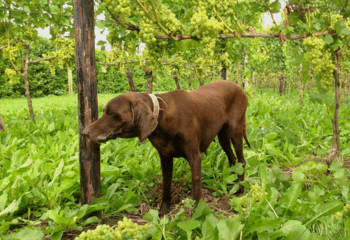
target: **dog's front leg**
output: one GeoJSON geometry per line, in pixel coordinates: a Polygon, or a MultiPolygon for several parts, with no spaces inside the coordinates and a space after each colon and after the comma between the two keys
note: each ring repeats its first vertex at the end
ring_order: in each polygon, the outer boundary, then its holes
{"type": "Polygon", "coordinates": [[[163,192],[162,203],[160,208],[159,215],[161,217],[165,215],[170,212],[171,196],[171,185],[172,181],[173,165],[173,158],[171,157],[166,157],[160,154],[159,154],[161,162],[162,173],[163,177],[163,192]]]}
{"type": "Polygon", "coordinates": [[[201,197],[202,182],[201,171],[201,153],[198,151],[188,156],[188,160],[190,165],[192,178],[192,199],[196,200],[196,203],[197,205],[201,197]]]}

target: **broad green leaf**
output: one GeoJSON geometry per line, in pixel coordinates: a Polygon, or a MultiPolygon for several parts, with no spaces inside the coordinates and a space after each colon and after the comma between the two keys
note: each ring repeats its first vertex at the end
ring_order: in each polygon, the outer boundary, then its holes
{"type": "Polygon", "coordinates": [[[281,6],[280,2],[277,0],[276,1],[270,4],[270,8],[271,8],[273,13],[279,13],[281,8],[281,6]]]}
{"type": "Polygon", "coordinates": [[[64,162],[62,159],[61,161],[57,168],[55,172],[52,180],[49,184],[52,185],[53,183],[56,179],[62,172],[64,166],[64,162]]]}
{"type": "Polygon", "coordinates": [[[7,207],[2,211],[0,213],[0,217],[6,214],[15,212],[16,211],[17,211],[22,198],[22,195],[19,199],[15,200],[13,200],[13,202],[7,207]]]}
{"type": "Polygon", "coordinates": [[[271,239],[277,239],[283,236],[286,237],[290,235],[291,234],[295,233],[299,234],[298,238],[295,239],[301,239],[300,237],[303,235],[306,229],[306,227],[302,225],[303,224],[299,221],[294,220],[290,220],[284,224],[283,225],[280,229],[270,234],[271,239]]]}
{"type": "Polygon", "coordinates": [[[180,222],[176,225],[186,232],[187,236],[187,239],[190,240],[192,235],[191,233],[192,231],[193,230],[199,227],[200,225],[200,221],[194,220],[195,219],[190,219],[190,220],[182,222],[180,222]]]}
{"type": "Polygon", "coordinates": [[[349,232],[350,234],[350,217],[348,217],[345,221],[344,226],[348,234],[349,232]]]}
{"type": "Polygon", "coordinates": [[[92,217],[91,217],[82,222],[80,225],[83,226],[89,225],[93,223],[98,223],[102,220],[97,217],[95,216],[92,217]]]}
{"type": "Polygon", "coordinates": [[[284,221],[282,218],[277,218],[275,219],[268,219],[259,221],[249,228],[247,232],[250,233],[254,233],[254,232],[258,233],[267,232],[271,232],[275,230],[280,228],[284,221]]]}
{"type": "Polygon", "coordinates": [[[44,236],[43,232],[38,228],[34,229],[30,228],[23,228],[25,229],[21,229],[20,231],[16,233],[12,233],[8,235],[2,236],[2,239],[21,240],[41,240],[44,236]]]}
{"type": "Polygon", "coordinates": [[[315,215],[310,218],[305,224],[305,226],[306,226],[318,219],[322,217],[331,215],[339,211],[343,208],[344,204],[342,201],[337,200],[333,200],[324,204],[322,203],[317,205],[319,206],[317,210],[315,215]]]}
{"type": "Polygon", "coordinates": [[[121,184],[122,183],[116,183],[112,184],[112,185],[108,187],[107,191],[106,196],[107,199],[111,200],[112,197],[116,190],[121,184]]]}
{"type": "Polygon", "coordinates": [[[287,189],[286,193],[279,201],[279,205],[285,208],[286,210],[295,205],[297,200],[300,195],[302,191],[302,183],[298,182],[299,183],[293,183],[292,186],[287,189]]]}
{"type": "Polygon", "coordinates": [[[157,223],[159,219],[159,212],[157,210],[151,209],[150,210],[150,211],[146,213],[145,214],[142,218],[144,220],[148,221],[152,223],[157,223]]]}
{"type": "Polygon", "coordinates": [[[234,219],[230,218],[232,219],[222,219],[217,225],[217,226],[219,233],[219,237],[222,239],[233,239],[231,240],[237,239],[237,238],[239,235],[244,226],[244,224],[241,224],[240,220],[238,219],[234,219]]]}
{"type": "Polygon", "coordinates": [[[191,219],[183,222],[179,222],[177,225],[183,230],[187,232],[189,232],[199,227],[200,225],[200,221],[194,220],[195,219],[191,219]]]}
{"type": "Polygon", "coordinates": [[[111,214],[114,214],[120,212],[132,207],[134,205],[130,204],[127,204],[123,205],[123,206],[119,208],[115,211],[111,214]]]}
{"type": "Polygon", "coordinates": [[[55,211],[56,210],[49,210],[47,213],[48,217],[52,219],[54,221],[61,226],[64,226],[66,222],[66,219],[62,216],[58,215],[55,211]]]}
{"type": "Polygon", "coordinates": [[[63,230],[62,229],[59,231],[55,232],[51,234],[51,240],[61,240],[63,234],[63,230]]]}
{"type": "Polygon", "coordinates": [[[5,208],[8,196],[9,195],[5,192],[1,195],[0,200],[0,211],[3,211],[5,208]]]}
{"type": "Polygon", "coordinates": [[[59,12],[60,8],[58,6],[54,5],[49,5],[50,11],[51,13],[56,14],[59,12]]]}
{"type": "Polygon", "coordinates": [[[324,42],[325,41],[327,45],[332,44],[334,41],[333,37],[331,35],[327,34],[326,34],[324,38],[324,42]]]}
{"type": "Polygon", "coordinates": [[[208,206],[204,203],[203,199],[200,199],[192,217],[192,219],[196,219],[202,216],[206,216],[206,215],[210,214],[210,210],[208,206]]]}
{"type": "Polygon", "coordinates": [[[208,220],[206,219],[202,227],[202,232],[203,240],[210,240],[214,239],[214,227],[210,224],[208,220]]]}

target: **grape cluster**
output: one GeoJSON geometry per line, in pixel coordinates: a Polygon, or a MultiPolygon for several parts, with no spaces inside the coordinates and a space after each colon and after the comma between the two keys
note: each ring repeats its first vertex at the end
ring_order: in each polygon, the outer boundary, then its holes
{"type": "Polygon", "coordinates": [[[102,0],[104,1],[100,4],[104,7],[108,8],[114,16],[123,16],[127,17],[131,16],[130,0],[117,0],[119,1],[111,0],[102,0]]]}
{"type": "Polygon", "coordinates": [[[160,20],[164,27],[172,33],[170,34],[173,34],[177,32],[183,32],[184,28],[183,24],[177,19],[175,14],[169,9],[168,9],[163,5],[161,5],[159,12],[161,12],[160,20]]]}
{"type": "Polygon", "coordinates": [[[18,79],[18,76],[16,71],[12,69],[6,69],[5,72],[10,80],[9,83],[12,84],[16,83],[18,79]]]}
{"type": "Polygon", "coordinates": [[[55,58],[49,62],[50,61],[46,61],[45,64],[49,66],[52,75],[55,75],[55,71],[57,67],[61,69],[63,69],[64,64],[66,64],[71,67],[74,65],[75,55],[75,40],[73,39],[56,39],[57,43],[57,51],[47,54],[43,54],[43,57],[49,57],[54,56],[55,58]]]}
{"type": "Polygon", "coordinates": [[[194,63],[196,66],[196,70],[199,75],[202,75],[204,73],[205,67],[206,62],[204,58],[200,57],[201,58],[196,59],[194,63]]]}
{"type": "Polygon", "coordinates": [[[337,222],[341,217],[342,219],[343,213],[341,212],[336,212],[334,215],[334,218],[337,222]]]}
{"type": "Polygon", "coordinates": [[[231,60],[228,59],[229,55],[226,51],[224,54],[220,55],[220,62],[223,63],[226,68],[229,68],[231,65],[231,60]]]}
{"type": "Polygon", "coordinates": [[[118,47],[114,47],[111,51],[106,53],[106,62],[109,63],[117,63],[121,73],[124,73],[125,63],[125,56],[126,58],[125,50],[118,47]]]}
{"type": "Polygon", "coordinates": [[[250,189],[247,193],[247,194],[240,198],[240,202],[241,206],[246,207],[250,206],[251,204],[255,204],[259,202],[263,194],[262,192],[262,188],[257,184],[253,184],[250,189]]]}
{"type": "MultiPolygon", "coordinates": [[[[214,6],[216,10],[220,16],[222,20],[226,25],[227,26],[231,27],[232,20],[231,15],[232,17],[234,13],[233,9],[235,8],[236,2],[237,1],[231,0],[224,0],[220,1],[216,1],[214,6]]],[[[224,35],[225,34],[230,33],[230,31],[226,26],[223,30],[224,35]]]]}
{"type": "Polygon", "coordinates": [[[132,222],[131,220],[124,217],[123,220],[118,222],[118,227],[114,228],[107,225],[101,225],[97,226],[95,230],[89,230],[86,232],[82,232],[79,236],[74,239],[77,240],[104,240],[109,237],[111,239],[121,239],[123,236],[123,239],[142,240],[148,239],[150,236],[144,231],[149,227],[146,225],[142,226],[132,222]]]}
{"type": "Polygon", "coordinates": [[[224,29],[224,23],[219,21],[213,17],[209,18],[207,14],[208,3],[199,0],[196,11],[193,15],[190,21],[190,27],[189,31],[191,35],[198,38],[204,47],[203,54],[206,58],[211,59],[214,57],[214,50],[217,39],[217,35],[224,29]]]}
{"type": "Polygon", "coordinates": [[[316,76],[320,75],[322,80],[323,86],[325,88],[327,88],[331,86],[333,82],[333,71],[336,70],[336,67],[332,60],[332,56],[330,52],[330,51],[325,48],[325,43],[323,39],[312,36],[313,37],[308,37],[303,40],[303,44],[305,45],[308,50],[309,56],[311,62],[314,67],[314,72],[316,76]]]}
{"type": "Polygon", "coordinates": [[[186,72],[182,70],[186,67],[187,61],[183,59],[182,54],[184,53],[182,52],[176,52],[175,55],[174,59],[169,63],[171,63],[170,68],[170,70],[171,74],[175,73],[179,76],[181,76],[186,72]]]}

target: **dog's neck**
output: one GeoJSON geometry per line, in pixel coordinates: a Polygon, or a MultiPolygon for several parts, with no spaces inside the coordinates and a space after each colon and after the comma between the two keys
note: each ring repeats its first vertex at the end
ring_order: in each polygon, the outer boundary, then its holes
{"type": "Polygon", "coordinates": [[[147,94],[151,97],[153,104],[153,114],[156,118],[157,119],[158,119],[159,113],[159,108],[160,110],[159,103],[157,97],[153,94],[147,94]]]}

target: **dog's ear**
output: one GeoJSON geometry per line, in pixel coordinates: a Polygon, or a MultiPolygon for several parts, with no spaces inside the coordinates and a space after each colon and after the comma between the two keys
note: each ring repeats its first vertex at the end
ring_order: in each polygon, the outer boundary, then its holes
{"type": "Polygon", "coordinates": [[[156,118],[153,114],[149,106],[146,105],[142,99],[137,99],[136,101],[132,103],[131,109],[133,113],[133,124],[136,131],[141,142],[145,143],[146,138],[152,133],[157,126],[158,123],[156,118]]]}

